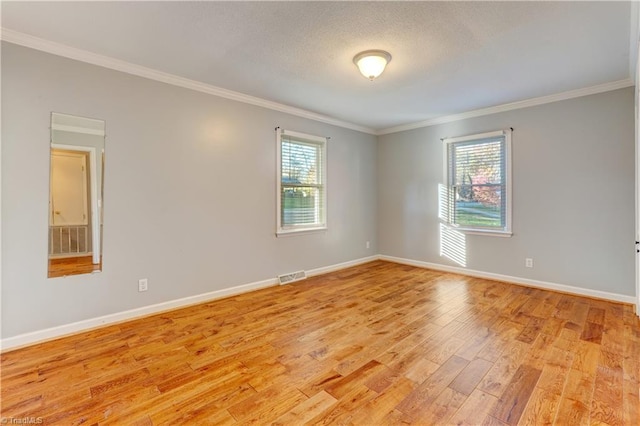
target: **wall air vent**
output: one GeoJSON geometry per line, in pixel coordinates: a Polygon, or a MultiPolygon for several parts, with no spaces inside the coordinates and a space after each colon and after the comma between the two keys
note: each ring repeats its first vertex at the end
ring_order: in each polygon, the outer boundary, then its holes
{"type": "Polygon", "coordinates": [[[306,273],[305,271],[299,271],[295,272],[281,275],[278,276],[279,284],[284,285],[282,284],[287,284],[293,282],[305,279],[307,278],[306,273]]]}

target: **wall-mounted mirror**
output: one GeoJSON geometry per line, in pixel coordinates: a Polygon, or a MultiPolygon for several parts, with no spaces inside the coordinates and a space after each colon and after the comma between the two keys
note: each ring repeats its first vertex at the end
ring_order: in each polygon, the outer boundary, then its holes
{"type": "Polygon", "coordinates": [[[101,271],[102,261],[103,186],[104,166],[105,124],[103,120],[81,117],[53,112],[51,116],[50,183],[49,216],[49,233],[48,278],[97,272],[101,271]]]}

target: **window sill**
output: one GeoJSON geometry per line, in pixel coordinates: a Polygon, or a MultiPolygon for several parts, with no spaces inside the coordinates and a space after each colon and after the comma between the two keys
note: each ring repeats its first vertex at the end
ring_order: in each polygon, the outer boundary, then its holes
{"type": "Polygon", "coordinates": [[[474,235],[491,236],[507,238],[511,237],[514,234],[510,231],[488,230],[475,229],[471,228],[466,228],[452,227],[453,230],[469,235],[474,235]]]}
{"type": "Polygon", "coordinates": [[[326,226],[321,227],[310,228],[294,229],[281,229],[276,232],[276,237],[288,237],[292,236],[310,234],[324,232],[328,230],[326,226]]]}

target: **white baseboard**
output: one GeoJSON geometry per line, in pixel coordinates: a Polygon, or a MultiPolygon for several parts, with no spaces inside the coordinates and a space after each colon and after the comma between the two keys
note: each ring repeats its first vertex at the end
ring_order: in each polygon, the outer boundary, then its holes
{"type": "Polygon", "coordinates": [[[578,295],[635,305],[637,301],[635,297],[596,290],[587,289],[578,287],[529,279],[486,272],[457,267],[438,264],[384,255],[379,255],[378,258],[382,260],[446,272],[499,281],[520,285],[578,295]]]}
{"type": "Polygon", "coordinates": [[[339,270],[344,269],[380,259],[378,255],[371,256],[337,264],[332,265],[325,267],[318,268],[306,271],[308,277],[319,275],[339,270]]]}
{"type": "MultiPolygon", "coordinates": [[[[89,319],[6,338],[0,340],[0,347],[2,351],[12,350],[51,340],[105,326],[124,322],[139,318],[218,299],[277,285],[278,279],[272,278],[229,288],[169,301],[125,311],[89,319]]],[[[307,271],[308,276],[318,275],[377,260],[379,256],[368,257],[307,271]]]]}

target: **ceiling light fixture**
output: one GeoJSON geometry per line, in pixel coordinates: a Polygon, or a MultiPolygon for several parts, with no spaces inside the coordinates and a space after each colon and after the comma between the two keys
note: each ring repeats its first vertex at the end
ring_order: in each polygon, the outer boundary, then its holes
{"type": "Polygon", "coordinates": [[[366,77],[372,81],[380,75],[381,75],[387,65],[391,60],[391,56],[388,52],[381,50],[369,50],[358,53],[353,59],[353,61],[357,66],[364,77],[366,77]]]}

